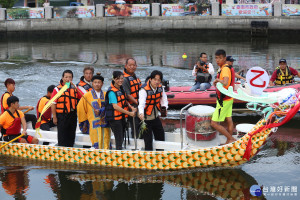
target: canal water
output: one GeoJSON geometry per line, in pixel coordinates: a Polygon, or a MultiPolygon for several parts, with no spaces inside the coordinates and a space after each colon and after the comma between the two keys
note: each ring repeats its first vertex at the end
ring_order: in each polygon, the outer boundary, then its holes
{"type": "MultiPolygon", "coordinates": [[[[109,199],[232,199],[299,199],[300,175],[300,152],[299,117],[296,117],[274,134],[255,158],[249,162],[239,167],[231,169],[207,169],[172,171],[163,172],[159,171],[132,170],[62,164],[43,162],[0,156],[0,200],[21,199],[58,199],[62,200],[109,199]],[[252,185],[257,185],[263,188],[263,195],[259,197],[254,196],[249,192],[252,185]]],[[[16,90],[14,94],[20,98],[20,104],[35,106],[39,98],[45,94],[48,86],[52,84],[58,85],[62,72],[66,69],[71,69],[74,73],[74,83],[79,81],[84,65],[93,65],[96,72],[101,72],[105,79],[104,90],[109,87],[113,70],[122,70],[126,59],[133,56],[138,62],[137,75],[143,80],[155,69],[161,70],[171,86],[192,85],[194,80],[191,71],[201,52],[206,52],[216,71],[217,67],[213,57],[215,51],[221,48],[236,59],[235,66],[236,70],[249,68],[255,66],[261,66],[270,73],[277,67],[280,58],[287,58],[288,65],[300,70],[300,42],[262,39],[241,40],[238,38],[206,37],[194,35],[180,35],[176,37],[155,37],[151,38],[133,37],[118,37],[84,38],[68,37],[25,39],[21,38],[9,38],[5,41],[0,39],[0,93],[6,91],[3,83],[8,76],[16,81],[16,90]],[[181,59],[185,52],[188,59],[181,59]]],[[[254,123],[259,120],[260,116],[249,113],[234,113],[233,119],[235,123],[254,123]]],[[[164,121],[166,131],[170,132],[179,127],[179,120],[175,117],[164,121]]],[[[173,110],[169,113],[178,114],[179,110],[173,110]]]]}

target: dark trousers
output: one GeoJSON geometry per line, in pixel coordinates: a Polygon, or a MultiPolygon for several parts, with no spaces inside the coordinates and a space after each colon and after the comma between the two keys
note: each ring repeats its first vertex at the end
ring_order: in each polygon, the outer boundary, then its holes
{"type": "MultiPolygon", "coordinates": [[[[136,134],[136,138],[140,137],[139,136],[140,119],[136,116],[135,117],[135,124],[136,134]]],[[[134,133],[133,122],[133,118],[129,116],[128,119],[130,124],[131,130],[131,135],[133,139],[134,137],[134,133]]]]}
{"type": "Polygon", "coordinates": [[[122,143],[123,145],[125,131],[126,123],[125,119],[123,119],[119,120],[109,121],[109,126],[110,124],[111,129],[114,134],[116,145],[116,150],[122,150],[122,143]]]}
{"type": "Polygon", "coordinates": [[[55,127],[55,125],[52,120],[52,118],[49,122],[41,124],[40,128],[41,130],[50,131],[50,128],[55,127]]]}
{"type": "Polygon", "coordinates": [[[153,139],[152,132],[155,140],[161,141],[165,141],[165,135],[164,130],[162,126],[162,124],[159,118],[160,117],[158,117],[153,120],[145,120],[145,122],[147,125],[147,130],[143,135],[144,140],[145,144],[145,150],[149,151],[153,150],[153,139]]]}
{"type": "Polygon", "coordinates": [[[33,114],[25,114],[25,118],[26,122],[27,122],[31,121],[32,125],[32,128],[35,129],[35,127],[37,120],[36,116],[33,114]]]}
{"type": "Polygon", "coordinates": [[[77,124],[77,112],[75,111],[71,111],[73,112],[62,114],[64,113],[57,113],[57,118],[58,122],[57,126],[58,132],[58,146],[73,147],[75,139],[76,130],[77,124]]]}

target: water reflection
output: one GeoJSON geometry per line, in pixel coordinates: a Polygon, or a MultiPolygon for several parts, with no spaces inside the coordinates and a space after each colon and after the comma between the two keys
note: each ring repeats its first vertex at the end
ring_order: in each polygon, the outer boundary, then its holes
{"type": "Polygon", "coordinates": [[[2,170],[0,174],[0,181],[2,182],[2,186],[5,192],[17,200],[21,200],[26,199],[26,194],[29,188],[29,179],[28,174],[29,170],[25,170],[25,168],[20,166],[12,166],[14,167],[9,167],[5,169],[7,170],[2,170]]]}
{"type": "Polygon", "coordinates": [[[149,173],[145,175],[136,175],[131,173],[129,178],[127,174],[119,173],[115,173],[111,174],[110,172],[98,174],[88,174],[72,175],[70,178],[74,180],[98,182],[107,181],[120,181],[115,188],[123,188],[125,194],[131,192],[129,191],[136,187],[135,192],[138,192],[137,197],[142,195],[138,193],[144,194],[152,185],[152,196],[146,193],[145,197],[150,199],[157,199],[158,195],[162,188],[160,184],[161,183],[167,184],[187,189],[186,198],[184,199],[190,199],[189,197],[196,195],[198,200],[206,196],[228,199],[250,199],[251,196],[249,191],[251,186],[257,183],[254,178],[243,171],[239,169],[228,169],[224,170],[202,171],[187,172],[189,171],[173,172],[166,172],[162,174],[153,174],[149,173]],[[137,183],[135,187],[132,187],[133,183],[137,183]],[[151,185],[148,183],[156,183],[151,185]],[[148,198],[153,196],[154,198],[148,198]]]}
{"type": "MultiPolygon", "coordinates": [[[[231,199],[253,199],[249,192],[251,186],[258,183],[254,178],[241,169],[205,170],[201,169],[195,170],[167,171],[152,171],[133,169],[121,169],[69,164],[62,164],[50,162],[43,162],[20,159],[0,156],[7,159],[10,166],[6,167],[1,170],[0,174],[2,185],[8,195],[12,196],[17,199],[25,199],[27,195],[27,191],[35,190],[39,190],[39,187],[46,187],[50,188],[52,192],[48,192],[47,196],[52,196],[48,193],[52,193],[58,200],[72,199],[76,200],[97,199],[161,199],[165,192],[167,185],[174,187],[179,187],[186,190],[181,194],[183,199],[212,199],[218,198],[231,199]],[[43,184],[36,185],[37,188],[29,188],[29,178],[35,179],[27,174],[30,170],[32,175],[36,169],[40,170],[38,176],[42,176],[43,184]],[[13,166],[15,165],[24,165],[24,167],[13,166]]],[[[1,164],[5,166],[5,162],[1,164]]]]}
{"type": "Polygon", "coordinates": [[[67,38],[52,38],[51,40],[21,41],[16,40],[0,41],[0,58],[2,61],[21,62],[27,61],[30,62],[65,61],[71,61],[94,64],[103,66],[108,65],[123,65],[125,61],[128,57],[135,57],[139,65],[150,66],[167,66],[191,69],[195,62],[201,52],[206,52],[209,57],[210,62],[215,63],[213,58],[215,50],[219,48],[224,48],[228,54],[233,56],[237,60],[235,64],[241,67],[246,67],[258,65],[263,67],[268,70],[273,70],[279,59],[285,57],[293,67],[299,65],[299,48],[300,44],[296,42],[289,44],[282,44],[279,40],[270,42],[267,38],[246,40],[239,41],[216,38],[200,38],[195,36],[188,38],[183,34],[181,37],[153,37],[137,38],[133,37],[121,38],[104,37],[87,40],[78,40],[67,38]],[[189,56],[185,62],[181,57],[184,52],[189,56]]]}

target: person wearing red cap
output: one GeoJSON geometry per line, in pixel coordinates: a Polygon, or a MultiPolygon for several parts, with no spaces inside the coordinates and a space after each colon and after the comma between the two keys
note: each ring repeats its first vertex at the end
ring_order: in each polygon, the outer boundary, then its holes
{"type": "Polygon", "coordinates": [[[273,73],[270,79],[269,85],[271,86],[278,85],[282,85],[292,83],[294,82],[294,76],[296,76],[300,77],[300,72],[299,72],[293,68],[288,66],[287,65],[286,59],[280,59],[279,61],[279,65],[273,73]]]}

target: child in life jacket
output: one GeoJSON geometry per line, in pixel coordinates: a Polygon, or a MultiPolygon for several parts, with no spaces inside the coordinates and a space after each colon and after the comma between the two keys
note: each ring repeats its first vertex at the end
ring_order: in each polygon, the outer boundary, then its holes
{"type": "Polygon", "coordinates": [[[24,114],[22,111],[18,110],[19,106],[19,101],[18,97],[14,96],[10,96],[7,100],[8,107],[0,117],[0,124],[2,136],[3,141],[10,141],[15,138],[21,135],[21,124],[23,127],[22,134],[24,134],[25,135],[17,140],[16,141],[16,142],[25,143],[37,144],[38,143],[38,139],[34,137],[27,135],[27,126],[24,114]]]}

